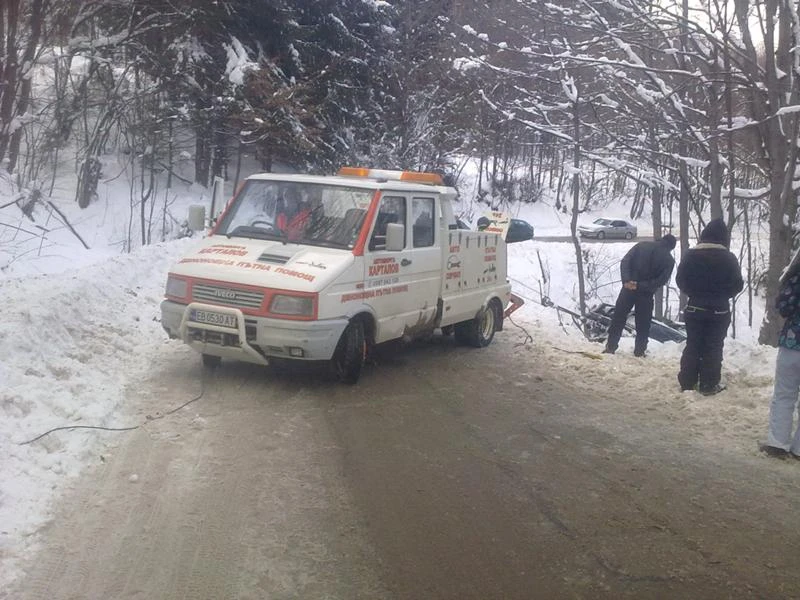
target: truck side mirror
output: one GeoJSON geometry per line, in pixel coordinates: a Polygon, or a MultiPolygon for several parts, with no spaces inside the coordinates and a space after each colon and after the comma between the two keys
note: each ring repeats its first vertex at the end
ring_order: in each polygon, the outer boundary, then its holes
{"type": "Polygon", "coordinates": [[[205,228],[205,224],[206,216],[205,207],[201,205],[191,205],[189,208],[187,221],[189,229],[193,231],[203,231],[205,228]]]}
{"type": "Polygon", "coordinates": [[[400,251],[404,249],[405,245],[405,229],[404,225],[396,223],[388,223],[386,231],[386,240],[385,249],[388,251],[400,251]]]}
{"type": "Polygon", "coordinates": [[[224,178],[215,175],[213,182],[210,214],[211,220],[215,219],[221,211],[225,204],[224,191],[224,178]]]}

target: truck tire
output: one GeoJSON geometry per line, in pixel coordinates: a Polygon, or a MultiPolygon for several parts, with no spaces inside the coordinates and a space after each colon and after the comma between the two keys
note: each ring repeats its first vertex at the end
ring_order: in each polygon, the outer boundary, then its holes
{"type": "Polygon", "coordinates": [[[479,348],[488,346],[491,342],[497,329],[497,311],[494,303],[490,303],[487,307],[483,308],[474,319],[456,324],[455,327],[455,337],[457,342],[461,344],[479,348]]]}
{"type": "Polygon", "coordinates": [[[202,356],[202,362],[204,367],[208,369],[215,369],[220,366],[222,361],[221,357],[203,353],[202,356]]]}
{"type": "Polygon", "coordinates": [[[365,361],[366,345],[364,326],[361,321],[351,321],[343,332],[331,361],[334,374],[339,381],[343,383],[354,384],[358,382],[365,361]]]}

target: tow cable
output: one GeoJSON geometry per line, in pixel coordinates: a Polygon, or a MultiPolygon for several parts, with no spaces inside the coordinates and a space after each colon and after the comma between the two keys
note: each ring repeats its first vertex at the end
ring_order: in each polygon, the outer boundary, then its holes
{"type": "Polygon", "coordinates": [[[204,369],[200,379],[200,390],[199,394],[181,405],[162,414],[150,415],[145,416],[146,421],[138,425],[127,427],[110,427],[86,425],[77,425],[56,427],[45,432],[29,440],[17,444],[20,445],[27,445],[37,441],[52,433],[59,431],[68,431],[79,429],[89,429],[120,432],[118,431],[129,431],[137,429],[151,422],[175,413],[184,408],[190,404],[199,400],[203,397],[205,390],[205,371],[204,369]]]}

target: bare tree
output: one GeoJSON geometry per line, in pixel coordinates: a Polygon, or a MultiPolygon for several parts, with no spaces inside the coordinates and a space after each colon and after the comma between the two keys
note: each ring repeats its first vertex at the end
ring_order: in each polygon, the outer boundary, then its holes
{"type": "Polygon", "coordinates": [[[0,42],[5,42],[0,48],[0,74],[2,78],[0,88],[0,162],[6,161],[6,170],[13,172],[18,161],[24,124],[29,118],[28,111],[30,102],[33,76],[32,72],[37,54],[42,50],[41,46],[45,12],[49,3],[45,0],[5,0],[0,6],[0,42]]]}
{"type": "MultiPolygon", "coordinates": [[[[766,297],[771,300],[777,294],[780,273],[789,260],[797,218],[796,172],[798,161],[798,146],[800,95],[798,80],[800,76],[800,39],[798,7],[796,3],[785,0],[768,0],[761,2],[746,0],[734,0],[736,23],[738,27],[737,38],[730,37],[725,40],[732,47],[731,60],[736,62],[745,78],[749,113],[752,119],[746,126],[757,134],[756,152],[758,160],[768,179],[769,217],[769,267],[766,280],[766,297]],[[763,53],[757,40],[763,40],[763,53]]],[[[781,321],[769,300],[759,336],[760,343],[775,344],[781,321]]]]}

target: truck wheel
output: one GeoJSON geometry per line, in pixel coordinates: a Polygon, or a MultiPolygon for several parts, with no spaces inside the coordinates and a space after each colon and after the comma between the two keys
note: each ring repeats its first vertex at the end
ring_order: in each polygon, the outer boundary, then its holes
{"type": "Polygon", "coordinates": [[[494,304],[490,303],[488,307],[482,309],[474,319],[460,323],[455,325],[455,338],[458,343],[475,347],[485,347],[489,345],[493,339],[496,330],[497,322],[497,313],[494,304]]]}
{"type": "Polygon", "coordinates": [[[343,383],[354,384],[358,382],[365,361],[366,347],[366,342],[363,322],[357,321],[352,321],[347,326],[341,336],[332,360],[333,371],[338,380],[343,383]]]}
{"type": "Polygon", "coordinates": [[[202,356],[202,362],[204,367],[208,369],[215,369],[220,366],[222,361],[221,357],[203,353],[202,356]]]}

